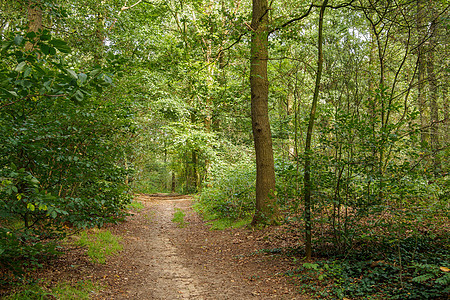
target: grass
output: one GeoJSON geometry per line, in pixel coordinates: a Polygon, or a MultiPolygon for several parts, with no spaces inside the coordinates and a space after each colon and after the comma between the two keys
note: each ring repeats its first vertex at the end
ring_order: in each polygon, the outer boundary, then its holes
{"type": "Polygon", "coordinates": [[[127,209],[130,210],[137,211],[137,212],[141,211],[144,207],[144,204],[140,202],[134,201],[131,202],[131,203],[127,205],[127,209]]]}
{"type": "Polygon", "coordinates": [[[81,246],[84,246],[88,248],[87,253],[93,262],[104,264],[107,257],[113,255],[124,248],[120,243],[120,237],[115,236],[108,230],[97,230],[92,233],[88,233],[88,231],[83,231],[80,236],[80,239],[76,243],[81,246]]]}
{"type": "Polygon", "coordinates": [[[32,300],[49,299],[68,300],[77,299],[81,300],[85,299],[89,299],[96,293],[102,289],[102,286],[95,283],[89,280],[84,281],[80,281],[73,285],[69,283],[65,282],[59,283],[55,286],[50,288],[46,288],[38,284],[32,284],[24,286],[18,291],[11,295],[3,299],[8,300],[32,300]]]}
{"type": "Polygon", "coordinates": [[[186,226],[187,224],[187,222],[185,222],[185,213],[182,209],[176,208],[175,209],[174,217],[172,218],[172,222],[176,223],[177,225],[177,227],[182,228],[186,226]]]}
{"type": "Polygon", "coordinates": [[[211,225],[210,230],[223,230],[227,228],[239,228],[244,227],[250,224],[253,218],[249,217],[248,218],[235,220],[229,219],[218,219],[212,220],[206,224],[211,225]]]}

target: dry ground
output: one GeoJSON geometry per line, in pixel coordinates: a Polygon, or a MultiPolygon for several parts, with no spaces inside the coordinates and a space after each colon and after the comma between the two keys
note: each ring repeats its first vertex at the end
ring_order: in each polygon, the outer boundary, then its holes
{"type": "Polygon", "coordinates": [[[297,268],[292,258],[279,255],[273,255],[262,249],[271,249],[284,246],[285,241],[279,233],[281,228],[273,228],[256,231],[245,229],[228,229],[221,231],[210,231],[208,225],[191,209],[192,200],[185,196],[155,195],[139,195],[136,200],[143,203],[145,207],[128,218],[127,222],[108,227],[114,234],[122,236],[123,250],[117,255],[108,259],[105,265],[91,263],[85,253],[85,249],[76,248],[54,261],[39,275],[52,281],[64,281],[91,280],[99,283],[105,287],[92,298],[97,299],[283,299],[307,299],[298,293],[294,284],[282,273],[297,268]],[[182,209],[186,214],[185,220],[188,224],[183,228],[179,228],[172,220],[176,209],[182,209]]]}

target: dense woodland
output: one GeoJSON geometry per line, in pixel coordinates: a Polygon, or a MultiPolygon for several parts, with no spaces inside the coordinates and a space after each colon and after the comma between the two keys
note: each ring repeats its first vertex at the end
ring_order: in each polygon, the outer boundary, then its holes
{"type": "Polygon", "coordinates": [[[309,263],[303,265],[303,281],[311,271],[331,269],[326,277],[339,286],[330,297],[362,298],[369,294],[380,299],[429,299],[447,296],[450,291],[449,238],[450,147],[449,110],[449,0],[346,0],[288,1],[132,0],[2,0],[0,6],[0,266],[18,278],[24,269],[38,266],[58,253],[58,243],[71,231],[123,220],[133,193],[177,192],[197,195],[195,209],[208,220],[224,220],[231,225],[239,221],[254,227],[288,224],[301,234],[297,248],[288,250],[309,263]],[[379,261],[383,267],[366,272],[370,261],[379,261]],[[357,282],[350,282],[358,272],[368,275],[357,282]]]}

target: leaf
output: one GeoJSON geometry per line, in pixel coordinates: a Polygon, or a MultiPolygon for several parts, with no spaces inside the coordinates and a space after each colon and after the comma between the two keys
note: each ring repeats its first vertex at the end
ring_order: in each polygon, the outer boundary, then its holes
{"type": "Polygon", "coordinates": [[[78,75],[78,79],[77,83],[80,85],[84,84],[87,80],[87,75],[83,73],[79,73],[78,75]]]}
{"type": "Polygon", "coordinates": [[[444,272],[450,272],[450,268],[444,267],[440,267],[440,270],[444,272]]]}
{"type": "Polygon", "coordinates": [[[49,54],[49,50],[50,48],[47,44],[41,43],[39,43],[39,47],[44,54],[47,55],[49,54]]]}
{"type": "Polygon", "coordinates": [[[47,205],[43,204],[39,204],[39,207],[38,207],[40,211],[43,210],[47,210],[48,209],[47,205]]]}
{"type": "Polygon", "coordinates": [[[12,46],[13,42],[14,41],[6,41],[8,42],[3,42],[2,45],[2,54],[5,54],[8,49],[12,46]]]}
{"type": "Polygon", "coordinates": [[[99,68],[97,68],[93,70],[90,72],[90,74],[93,78],[94,77],[98,75],[101,71],[101,69],[99,68]]]}
{"type": "Polygon", "coordinates": [[[70,69],[66,69],[67,73],[74,79],[77,80],[78,78],[77,74],[75,73],[76,72],[70,69]]]}
{"type": "Polygon", "coordinates": [[[32,31],[30,32],[29,32],[25,35],[29,38],[32,39],[36,37],[36,33],[32,31]]]}
{"type": "Polygon", "coordinates": [[[35,205],[31,203],[28,203],[27,205],[27,209],[31,210],[32,211],[36,210],[35,209],[35,205]]]}
{"type": "Polygon", "coordinates": [[[56,49],[54,47],[50,47],[49,50],[49,54],[52,55],[56,55],[56,49]]]}
{"type": "Polygon", "coordinates": [[[53,39],[48,43],[50,44],[58,50],[63,53],[70,53],[71,51],[71,49],[65,41],[57,39],[53,39]]]}
{"type": "Polygon", "coordinates": [[[24,75],[22,76],[27,77],[31,74],[32,69],[28,67],[28,68],[25,69],[24,74],[24,75]]]}
{"type": "Polygon", "coordinates": [[[11,96],[15,97],[19,97],[17,93],[14,91],[9,91],[5,89],[1,88],[0,89],[5,92],[11,96]]]}
{"type": "Polygon", "coordinates": [[[429,273],[427,274],[422,275],[412,278],[412,280],[411,281],[419,283],[421,283],[433,278],[434,278],[434,275],[429,273]]]}
{"type": "Polygon", "coordinates": [[[84,98],[84,94],[79,90],[77,90],[74,95],[76,101],[78,102],[82,102],[84,98]]]}
{"type": "Polygon", "coordinates": [[[17,35],[14,39],[14,44],[18,45],[22,44],[22,43],[24,39],[22,36],[17,35]]]}
{"type": "Polygon", "coordinates": [[[15,69],[15,71],[20,72],[22,71],[26,64],[26,61],[23,61],[17,65],[15,69]]]}
{"type": "Polygon", "coordinates": [[[104,78],[104,82],[108,85],[112,84],[112,80],[109,76],[105,75],[104,74],[103,80],[104,78]]]}

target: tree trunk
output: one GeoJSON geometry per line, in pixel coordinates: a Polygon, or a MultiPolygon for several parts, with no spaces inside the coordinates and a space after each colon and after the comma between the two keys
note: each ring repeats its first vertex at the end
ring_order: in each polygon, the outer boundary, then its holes
{"type": "Polygon", "coordinates": [[[417,99],[420,117],[421,135],[421,147],[425,147],[427,140],[427,135],[424,129],[426,125],[426,107],[425,82],[425,68],[426,64],[425,59],[425,46],[424,48],[425,36],[424,13],[424,7],[423,0],[417,0],[417,12],[416,23],[418,34],[418,56],[417,60],[418,66],[418,94],[417,99]]]}
{"type": "MultiPolygon", "coordinates": [[[[29,0],[28,3],[27,11],[28,23],[28,32],[37,32],[42,29],[42,13],[41,4],[39,0],[29,0]]],[[[33,44],[29,42],[27,42],[25,46],[25,51],[28,51],[33,49],[33,44]]]]}
{"type": "Polygon", "coordinates": [[[323,68],[323,53],[322,49],[323,37],[322,35],[323,31],[323,19],[325,10],[328,0],[324,0],[320,10],[318,34],[318,54],[317,69],[314,94],[310,114],[305,146],[305,159],[304,182],[304,189],[305,193],[304,197],[305,209],[305,244],[306,260],[310,262],[312,254],[312,231],[311,208],[311,192],[312,188],[311,181],[311,143],[318,99],[320,82],[323,68]]]}
{"type": "Polygon", "coordinates": [[[256,159],[257,174],[256,177],[256,210],[252,221],[252,225],[263,224],[272,224],[277,223],[279,215],[278,207],[276,203],[274,162],[271,133],[268,112],[268,84],[267,71],[268,49],[268,13],[269,9],[267,0],[253,0],[252,22],[251,27],[253,31],[251,41],[250,81],[251,89],[251,104],[252,126],[256,159]]]}
{"type": "Polygon", "coordinates": [[[431,125],[430,138],[433,164],[435,175],[440,172],[441,168],[441,163],[440,158],[438,152],[440,147],[439,136],[439,111],[437,102],[438,98],[438,89],[434,63],[434,54],[436,43],[435,31],[436,27],[435,21],[433,21],[430,27],[431,34],[430,43],[430,48],[427,53],[427,65],[428,81],[430,96],[430,117],[431,125]]]}

